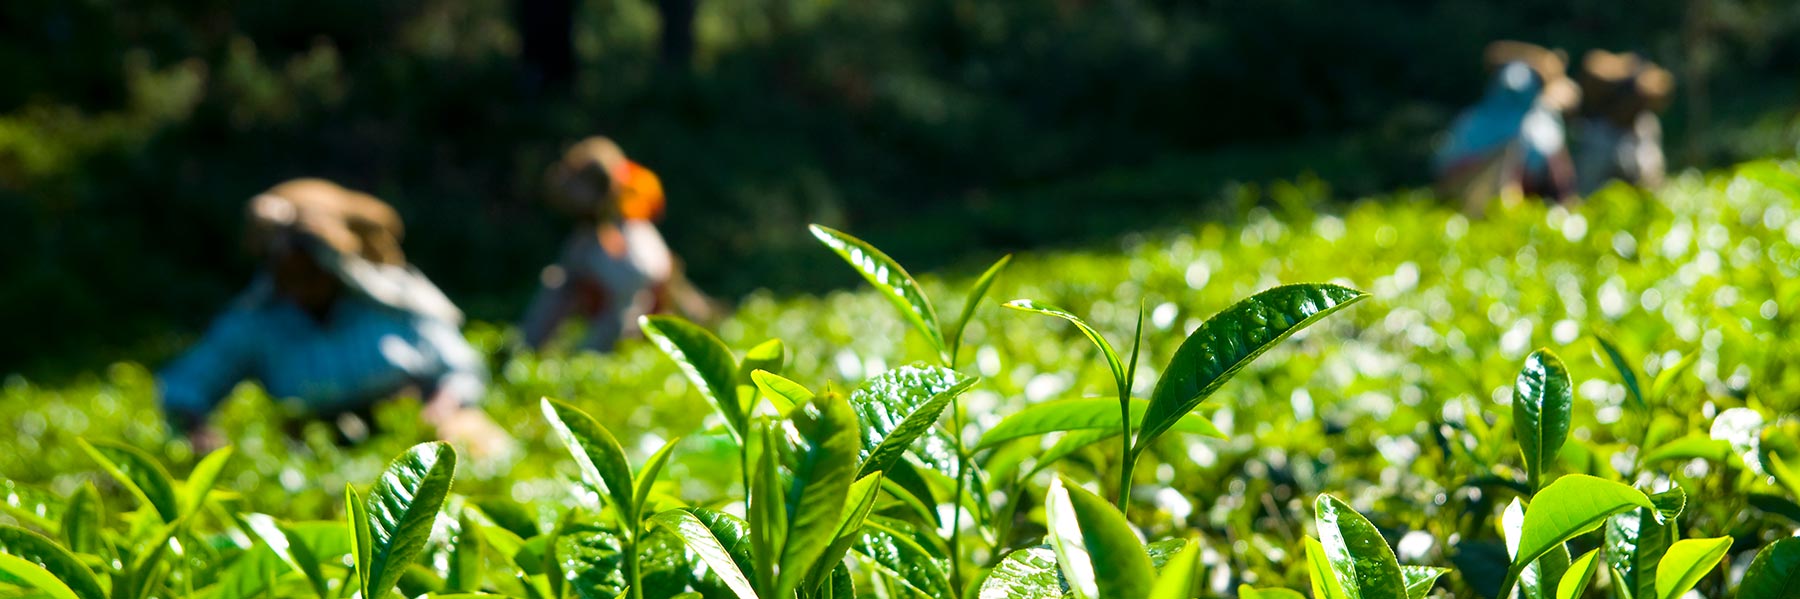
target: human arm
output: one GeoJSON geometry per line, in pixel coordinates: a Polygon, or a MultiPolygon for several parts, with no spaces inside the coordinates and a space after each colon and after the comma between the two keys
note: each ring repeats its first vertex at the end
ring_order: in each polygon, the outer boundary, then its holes
{"type": "Polygon", "coordinates": [[[158,373],[156,385],[158,399],[171,425],[176,431],[198,440],[218,437],[217,431],[206,426],[207,417],[236,383],[251,376],[257,330],[254,314],[240,308],[226,313],[215,320],[198,343],[158,373]]]}

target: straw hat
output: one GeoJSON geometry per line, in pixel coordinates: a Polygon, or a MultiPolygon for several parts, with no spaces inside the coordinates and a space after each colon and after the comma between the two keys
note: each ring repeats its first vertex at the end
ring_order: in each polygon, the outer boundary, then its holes
{"type": "Polygon", "coordinates": [[[567,150],[561,160],[551,166],[546,175],[550,205],[560,212],[579,218],[606,221],[622,217],[627,219],[648,220],[661,216],[665,201],[660,180],[652,171],[630,160],[613,140],[602,136],[584,139],[567,150]]]}
{"type": "Polygon", "coordinates": [[[401,265],[406,262],[399,243],[405,231],[397,212],[389,205],[367,194],[348,189],[327,180],[315,178],[299,178],[279,184],[252,199],[248,208],[247,244],[254,255],[263,257],[285,246],[294,235],[302,235],[319,241],[335,253],[358,256],[367,261],[380,264],[401,265]]]}
{"type": "Polygon", "coordinates": [[[1660,112],[1666,108],[1674,87],[1674,78],[1670,72],[1633,52],[1615,53],[1596,49],[1584,54],[1579,74],[1581,86],[1589,101],[1583,108],[1584,112],[1628,122],[1642,111],[1660,112]]]}
{"type": "MultiPolygon", "coordinates": [[[[368,194],[348,189],[324,179],[304,178],[283,182],[254,197],[249,203],[246,242],[252,254],[264,258],[301,248],[352,292],[393,308],[459,325],[463,315],[445,295],[421,273],[407,264],[400,246],[404,231],[398,213],[389,205],[368,194]]],[[[267,284],[260,284],[248,295],[253,302],[270,296],[267,284]]]]}
{"type": "Polygon", "coordinates": [[[1573,110],[1580,103],[1582,90],[1567,77],[1567,54],[1561,50],[1551,50],[1535,44],[1511,40],[1499,40],[1489,44],[1484,53],[1484,64],[1490,72],[1497,71],[1500,67],[1513,62],[1521,62],[1529,65],[1544,83],[1541,96],[1546,105],[1561,112],[1573,110]]]}

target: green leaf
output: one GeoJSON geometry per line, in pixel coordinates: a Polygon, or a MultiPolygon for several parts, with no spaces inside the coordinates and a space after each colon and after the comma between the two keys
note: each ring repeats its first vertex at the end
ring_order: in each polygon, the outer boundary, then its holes
{"type": "Polygon", "coordinates": [[[0,478],[0,512],[17,519],[20,523],[47,530],[55,528],[61,517],[64,502],[59,497],[40,489],[18,483],[4,478],[0,478]]]}
{"type": "Polygon", "coordinates": [[[850,486],[845,502],[845,508],[841,514],[830,544],[814,564],[804,582],[801,590],[809,592],[825,583],[828,576],[843,562],[843,558],[858,539],[865,520],[874,507],[882,479],[881,472],[875,472],[862,477],[850,486]]]}
{"type": "Polygon", "coordinates": [[[959,355],[964,331],[979,308],[989,289],[999,274],[1011,261],[1011,253],[1001,257],[980,276],[971,287],[960,314],[946,335],[952,360],[947,364],[952,367],[956,366],[954,358],[959,355]]]}
{"type": "Polygon", "coordinates": [[[619,514],[621,525],[628,529],[635,529],[638,521],[638,512],[634,497],[634,481],[629,463],[622,447],[613,435],[588,414],[570,405],[545,398],[540,401],[542,411],[559,438],[575,458],[584,480],[607,495],[619,514]]]}
{"type": "Polygon", "coordinates": [[[263,542],[277,558],[289,565],[293,570],[302,573],[313,587],[313,591],[323,599],[328,596],[327,586],[328,582],[322,571],[319,558],[313,551],[312,547],[302,542],[298,542],[290,532],[272,517],[266,514],[250,513],[238,517],[246,529],[263,542]]]}
{"type": "Polygon", "coordinates": [[[675,447],[683,438],[676,437],[669,440],[656,452],[648,458],[641,471],[636,474],[637,478],[632,503],[640,519],[647,509],[646,503],[656,481],[675,447]]]}
{"type": "Polygon", "coordinates": [[[1155,573],[1141,543],[1122,514],[1108,502],[1059,476],[1050,486],[1045,506],[1049,535],[1063,573],[1077,597],[1088,599],[1140,599],[1148,596],[1155,573]]]}
{"type": "MultiPolygon", "coordinates": [[[[107,599],[94,573],[74,555],[47,537],[20,527],[0,524],[0,554],[17,560],[49,574],[62,583],[57,585],[79,599],[107,599]]],[[[58,590],[44,587],[31,579],[34,572],[17,572],[14,567],[3,567],[5,571],[26,580],[39,589],[54,593],[58,590]]]]}
{"type": "Polygon", "coordinates": [[[1651,396],[1666,403],[1666,394],[1683,373],[1692,367],[1697,361],[1700,356],[1700,352],[1690,352],[1673,365],[1663,369],[1655,378],[1652,384],[1651,396]]]}
{"type": "Polygon", "coordinates": [[[1575,560],[1567,571],[1556,585],[1555,599],[1580,599],[1590,583],[1599,560],[1596,559],[1599,553],[1599,549],[1589,551],[1575,560]]]}
{"type": "Polygon", "coordinates": [[[785,364],[786,355],[785,346],[780,339],[769,339],[749,349],[737,366],[736,385],[739,398],[739,412],[749,418],[756,412],[759,387],[755,381],[754,374],[759,371],[772,373],[781,372],[785,364]]]}
{"type": "Polygon", "coordinates": [[[106,527],[106,517],[105,506],[92,482],[86,482],[72,495],[65,508],[61,521],[61,535],[67,547],[73,552],[99,555],[106,551],[106,541],[103,533],[106,527]]]}
{"type": "Polygon", "coordinates": [[[929,462],[937,466],[949,459],[951,468],[946,474],[954,474],[954,449],[950,438],[934,427],[955,398],[974,385],[978,380],[949,369],[935,366],[904,366],[884,373],[867,382],[849,397],[849,401],[861,425],[862,464],[856,474],[859,478],[875,472],[886,472],[922,438],[927,438],[926,445],[913,453],[934,456],[929,462]]]}
{"type": "Polygon", "coordinates": [[[784,343],[779,339],[769,339],[747,350],[738,367],[736,380],[738,386],[755,386],[752,378],[753,372],[760,371],[778,373],[782,371],[785,364],[786,353],[784,343]]]}
{"type": "Polygon", "coordinates": [[[1153,391],[1143,424],[1132,447],[1139,451],[1190,412],[1251,361],[1298,331],[1367,297],[1360,291],[1329,284],[1298,284],[1278,287],[1259,293],[1224,310],[1201,325],[1177,349],[1153,391]]]}
{"type": "Polygon", "coordinates": [[[14,577],[25,586],[41,591],[53,599],[105,599],[104,595],[83,596],[78,594],[49,571],[27,560],[7,554],[0,554],[0,572],[14,577]]]}
{"type": "Polygon", "coordinates": [[[232,561],[218,576],[219,582],[207,588],[209,592],[200,594],[208,599],[251,599],[256,597],[275,594],[276,580],[291,570],[269,546],[256,545],[232,561]]]}
{"type": "Polygon", "coordinates": [[[1604,537],[1607,563],[1631,589],[1634,596],[1650,598],[1655,596],[1655,582],[1658,565],[1670,544],[1676,541],[1676,530],[1673,519],[1682,509],[1685,503],[1685,494],[1679,486],[1668,491],[1652,495],[1650,499],[1655,508],[1635,508],[1608,518],[1604,537]]]}
{"type": "Polygon", "coordinates": [[[1268,588],[1258,589],[1245,585],[1240,585],[1238,589],[1238,599],[1306,599],[1305,595],[1297,591],[1284,588],[1268,588]]]}
{"type": "Polygon", "coordinates": [[[1051,447],[1038,455],[1031,471],[1028,475],[1033,475],[1064,458],[1097,443],[1118,437],[1121,432],[1117,429],[1080,429],[1064,433],[1051,447]]]}
{"type": "Polygon", "coordinates": [[[430,536],[433,524],[450,490],[457,460],[455,451],[447,443],[434,442],[414,446],[391,462],[370,492],[367,507],[367,527],[369,538],[369,567],[366,571],[367,598],[385,597],[400,578],[402,573],[421,556],[430,536]]]}
{"type": "MultiPolygon", "coordinates": [[[[1073,325],[1099,349],[1112,375],[1120,397],[1126,397],[1130,394],[1127,385],[1128,372],[1125,365],[1112,345],[1096,330],[1084,320],[1070,312],[1061,308],[1027,299],[1018,299],[1003,305],[1008,308],[1047,315],[1067,321],[1073,325]]],[[[1114,404],[1115,410],[1117,404],[1115,400],[1114,404]]]]}
{"type": "Polygon", "coordinates": [[[768,397],[779,413],[785,415],[797,405],[802,405],[811,401],[815,394],[800,384],[767,371],[757,370],[750,375],[763,396],[768,397]]]}
{"type": "Polygon", "coordinates": [[[1717,566],[1732,545],[1732,538],[1728,536],[1708,539],[1683,539],[1672,544],[1658,565],[1655,580],[1656,595],[1658,599],[1677,599],[1695,586],[1703,576],[1717,566]]]}
{"type": "Polygon", "coordinates": [[[1006,556],[989,574],[980,587],[979,599],[1062,599],[1066,590],[1061,580],[1054,550],[1046,545],[1013,551],[1006,556]]]}
{"type": "Polygon", "coordinates": [[[1800,474],[1787,464],[1780,454],[1775,452],[1768,452],[1764,464],[1766,469],[1777,481],[1781,485],[1796,497],[1800,497],[1800,474]]]}
{"type": "Polygon", "coordinates": [[[78,439],[78,444],[111,476],[144,505],[152,507],[166,524],[178,520],[181,513],[172,478],[154,459],[136,448],[113,442],[78,439]]]}
{"type": "MultiPolygon", "coordinates": [[[[1643,493],[1626,485],[1586,475],[1574,474],[1561,477],[1537,493],[1524,513],[1520,540],[1508,578],[1516,579],[1525,567],[1572,538],[1599,528],[1609,516],[1636,507],[1655,509],[1653,505],[1643,493]]],[[[1511,591],[1510,584],[1503,584],[1500,595],[1504,596],[1511,591]]]]}
{"type": "Polygon", "coordinates": [[[1361,599],[1353,587],[1347,587],[1335,572],[1332,560],[1328,558],[1326,550],[1320,542],[1310,537],[1303,537],[1309,576],[1314,599],[1361,599]]]}
{"type": "Polygon", "coordinates": [[[1155,582],[1147,596],[1151,599],[1190,599],[1203,583],[1201,558],[1203,553],[1199,542],[1189,541],[1181,552],[1161,569],[1157,574],[1155,582]]]}
{"type": "Polygon", "coordinates": [[[877,570],[889,576],[919,599],[933,599],[941,597],[956,597],[942,563],[905,531],[890,527],[872,518],[866,521],[861,537],[855,546],[855,551],[877,570]]]}
{"type": "Polygon", "coordinates": [[[1547,349],[1539,349],[1528,357],[1515,382],[1512,404],[1514,434],[1524,458],[1531,488],[1539,487],[1542,474],[1556,457],[1567,438],[1570,426],[1572,402],[1572,383],[1566,368],[1558,357],[1547,349]]]}
{"type": "Polygon", "coordinates": [[[1704,433],[1695,433],[1667,442],[1647,452],[1642,461],[1645,465],[1653,465],[1666,460],[1689,460],[1698,458],[1719,461],[1730,455],[1731,445],[1728,441],[1714,439],[1704,433]]]}
{"type": "MultiPolygon", "coordinates": [[[[1101,430],[1115,436],[1122,430],[1117,400],[1102,398],[1082,398],[1050,401],[1030,405],[1006,417],[983,434],[975,449],[988,449],[1012,440],[1055,432],[1082,430],[1101,430]]],[[[1229,438],[1201,414],[1189,413],[1179,418],[1169,430],[1223,439],[1229,438]]],[[[1141,423],[1149,404],[1147,400],[1134,399],[1131,403],[1131,413],[1134,427],[1141,423]]]]}
{"type": "Polygon", "coordinates": [[[346,525],[351,543],[351,552],[355,560],[355,568],[359,579],[362,598],[373,598],[369,591],[371,584],[370,572],[372,567],[373,543],[371,536],[371,524],[366,504],[352,485],[346,485],[346,525]]]}
{"type": "Polygon", "coordinates": [[[1752,561],[1745,573],[1738,589],[1737,599],[1793,599],[1800,596],[1800,538],[1785,538],[1777,540],[1761,549],[1752,561]]]}
{"type": "Polygon", "coordinates": [[[721,415],[734,439],[741,443],[745,442],[748,419],[739,400],[736,384],[737,363],[727,346],[708,330],[678,317],[663,315],[650,315],[639,318],[640,327],[648,338],[678,365],[688,379],[714,407],[721,415]]]}
{"type": "Polygon", "coordinates": [[[933,426],[953,399],[976,382],[972,378],[945,367],[916,364],[892,369],[869,380],[850,394],[848,402],[861,426],[861,446],[869,463],[860,470],[860,474],[889,469],[902,453],[909,452],[926,465],[952,478],[956,477],[959,463],[954,440],[950,433],[933,426]]]}
{"type": "MultiPolygon", "coordinates": [[[[742,597],[744,592],[750,592],[754,598],[754,589],[749,584],[747,574],[756,568],[756,559],[751,554],[751,527],[737,516],[699,507],[686,507],[683,511],[703,525],[711,538],[706,549],[712,556],[701,555],[707,566],[722,577],[735,568],[739,576],[727,582],[727,586],[742,597]],[[720,561],[720,549],[724,554],[725,561],[720,561]]],[[[706,541],[706,536],[699,536],[697,528],[674,532],[699,555],[701,551],[690,544],[694,541],[706,541]],[[688,532],[695,532],[695,538],[689,541],[688,532]]],[[[684,527],[688,527],[689,523],[683,522],[684,527]]]]}
{"type": "Polygon", "coordinates": [[[834,229],[815,224],[809,227],[813,235],[847,262],[897,308],[909,323],[928,340],[940,355],[946,354],[947,347],[942,335],[937,313],[915,279],[893,259],[866,242],[834,229]]]}
{"type": "Polygon", "coordinates": [[[197,512],[204,504],[205,499],[217,482],[223,468],[235,452],[232,446],[227,446],[210,453],[197,463],[182,487],[180,495],[181,514],[185,516],[197,512]]]}
{"type": "Polygon", "coordinates": [[[754,580],[759,595],[777,596],[776,590],[778,569],[788,527],[789,510],[785,504],[785,493],[782,486],[778,455],[780,451],[775,431],[777,425],[766,423],[761,428],[757,466],[752,479],[748,516],[755,565],[754,580]]]}
{"type": "Polygon", "coordinates": [[[456,534],[452,540],[448,570],[445,575],[445,591],[460,592],[473,592],[481,589],[483,572],[482,565],[483,537],[471,515],[472,510],[462,510],[457,519],[456,534]]]}
{"type": "Polygon", "coordinates": [[[1634,405],[1641,410],[1648,410],[1648,404],[1644,396],[1634,369],[1612,341],[1606,337],[1597,334],[1594,338],[1597,344],[1606,355],[1610,363],[1618,373],[1634,405]]]}
{"type": "Polygon", "coordinates": [[[792,469],[793,479],[785,498],[787,530],[782,546],[776,596],[787,597],[797,588],[807,573],[830,545],[856,472],[859,447],[857,418],[847,401],[828,395],[819,397],[796,410],[790,421],[802,440],[792,469]]]}
{"type": "Polygon", "coordinates": [[[1425,599],[1435,584],[1436,580],[1451,570],[1447,568],[1409,565],[1401,565],[1400,569],[1405,585],[1407,599],[1425,599]]]}
{"type": "Polygon", "coordinates": [[[1322,494],[1315,501],[1316,522],[1321,543],[1334,571],[1347,587],[1354,587],[1359,597],[1403,597],[1407,595],[1405,582],[1396,558],[1377,528],[1352,508],[1333,496],[1322,494]]]}

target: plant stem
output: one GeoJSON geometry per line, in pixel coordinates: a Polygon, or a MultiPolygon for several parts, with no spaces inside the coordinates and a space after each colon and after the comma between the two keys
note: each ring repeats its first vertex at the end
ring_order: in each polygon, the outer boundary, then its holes
{"type": "Polygon", "coordinates": [[[1499,593],[1495,599],[1510,599],[1522,568],[1518,567],[1509,567],[1503,579],[1499,593]]]}
{"type": "Polygon", "coordinates": [[[744,501],[745,517],[748,518],[751,511],[751,486],[748,461],[748,438],[744,438],[739,442],[740,472],[741,483],[744,495],[744,501]]]}
{"type": "Polygon", "coordinates": [[[970,461],[962,440],[963,421],[958,398],[953,398],[951,402],[952,418],[952,441],[958,457],[955,491],[952,497],[953,511],[952,527],[950,531],[951,567],[951,580],[952,588],[958,598],[962,595],[962,566],[961,529],[963,507],[961,501],[969,474],[969,465],[970,461]]]}
{"type": "Polygon", "coordinates": [[[633,538],[626,541],[625,546],[626,556],[625,560],[626,572],[626,581],[628,585],[628,594],[631,599],[643,599],[642,581],[637,544],[637,535],[633,534],[633,538]]]}
{"type": "Polygon", "coordinates": [[[1122,446],[1119,491],[1116,504],[1121,513],[1129,516],[1128,508],[1131,494],[1133,471],[1136,457],[1133,452],[1131,432],[1129,401],[1128,397],[1121,395],[1122,437],[1122,446]]]}

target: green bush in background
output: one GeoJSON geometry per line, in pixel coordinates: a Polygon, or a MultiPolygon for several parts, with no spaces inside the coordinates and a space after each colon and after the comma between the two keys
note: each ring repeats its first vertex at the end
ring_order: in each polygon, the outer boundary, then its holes
{"type": "Polygon", "coordinates": [[[1676,71],[1681,92],[1667,119],[1674,164],[1704,166],[1792,152],[1794,77],[1800,62],[1800,8],[1772,0],[1666,0],[1633,3],[1467,0],[1434,3],[1208,2],[868,2],[571,0],[569,14],[546,29],[525,27],[523,4],[501,0],[178,2],[15,0],[0,6],[0,212],[0,326],[36,342],[0,348],[0,371],[64,376],[118,359],[169,355],[247,279],[252,265],[235,253],[242,202],[279,180],[301,175],[329,176],[395,203],[409,223],[409,255],[477,318],[511,320],[566,229],[538,207],[540,170],[571,140],[606,132],[663,175],[672,199],[667,234],[703,287],[729,298],[757,289],[816,291],[853,282],[791,233],[810,221],[848,227],[926,271],[1034,246],[1077,247],[1178,219],[1235,214],[1233,184],[1316,175],[1340,195],[1354,196],[1423,182],[1430,143],[1447,119],[1482,90],[1479,49],[1492,38],[1522,38],[1581,52],[1594,47],[1641,50],[1676,71]],[[572,51],[568,80],[545,82],[533,49],[561,38],[572,51]],[[662,41],[666,11],[694,7],[691,47],[673,51],[662,41]]]}
{"type": "MultiPolygon", "coordinates": [[[[988,593],[1089,597],[1291,596],[1274,589],[1314,589],[1314,597],[1491,597],[1515,582],[1529,596],[1787,596],[1800,487],[1790,464],[1799,447],[1794,306],[1800,305],[1800,164],[1757,161],[1714,176],[1682,175],[1655,193],[1614,185],[1574,209],[1523,204],[1474,222],[1422,196],[1396,194],[1336,207],[1294,185],[1277,186],[1240,218],[1124,240],[1112,250],[1017,255],[987,289],[988,307],[956,327],[976,277],[924,277],[916,287],[881,267],[884,289],[787,298],[753,294],[712,339],[661,321],[658,343],[631,343],[611,357],[513,354],[505,327],[477,326],[471,336],[498,366],[487,407],[524,445],[505,459],[457,458],[437,530],[395,584],[408,593],[480,589],[523,595],[623,591],[624,555],[637,556],[642,587],[742,597],[790,588],[780,564],[821,564],[773,550],[783,529],[829,549],[842,531],[800,506],[784,521],[757,508],[774,498],[875,498],[844,575],[859,594],[895,597],[939,584],[988,593]],[[1361,289],[1370,295],[1286,340],[1204,397],[1193,422],[1153,434],[1168,412],[1162,381],[1182,380],[1183,342],[1209,319],[1250,323],[1231,307],[1243,298],[1305,280],[1361,289]],[[924,405],[937,406],[939,430],[905,443],[920,480],[866,479],[880,443],[840,432],[876,426],[884,440],[924,405]],[[1141,352],[1125,389],[1090,335],[1070,323],[996,308],[1003,298],[1030,298],[1036,307],[1061,306],[1118,349],[1141,324],[1141,352]],[[1113,432],[1122,420],[1120,394],[1150,401],[1128,454],[1113,432]],[[474,577],[462,548],[470,529],[482,531],[474,577]],[[721,397],[767,405],[740,422],[721,397]],[[783,360],[750,349],[780,336],[783,360]],[[708,554],[700,528],[730,550],[708,554]],[[543,555],[582,556],[555,570],[543,555]],[[842,408],[894,397],[874,412],[842,408]]],[[[104,505],[100,548],[147,556],[169,526],[192,550],[167,562],[170,575],[145,586],[134,561],[84,561],[113,587],[221,592],[225,574],[258,565],[274,526],[338,556],[319,576],[272,553],[235,590],[274,580],[288,596],[362,585],[348,565],[389,573],[344,547],[345,485],[353,484],[382,527],[371,542],[390,549],[425,526],[372,507],[397,492],[381,473],[392,466],[420,490],[447,461],[416,422],[417,403],[406,399],[377,411],[384,431],[358,447],[338,447],[322,423],[291,440],[278,406],[246,384],[225,405],[219,421],[237,445],[230,456],[202,460],[159,429],[146,368],[123,362],[104,373],[49,387],[11,376],[0,395],[10,436],[0,448],[0,513],[31,529],[68,537],[71,505],[104,505]],[[113,479],[158,469],[119,467],[120,460],[167,464],[170,491],[138,494],[113,479]],[[185,508],[217,504],[189,521],[185,508]]],[[[841,590],[834,565],[798,579],[841,590]]]]}

